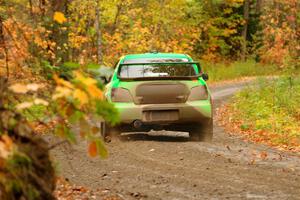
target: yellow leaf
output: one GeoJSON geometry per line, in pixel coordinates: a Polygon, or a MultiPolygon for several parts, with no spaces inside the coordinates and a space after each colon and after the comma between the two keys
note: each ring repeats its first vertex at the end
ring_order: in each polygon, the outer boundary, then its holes
{"type": "Polygon", "coordinates": [[[62,85],[66,87],[71,88],[71,89],[75,87],[71,84],[71,83],[60,78],[56,75],[55,74],[53,78],[58,85],[62,85]]]}
{"type": "Polygon", "coordinates": [[[67,20],[64,15],[63,13],[59,12],[55,12],[53,17],[54,21],[55,21],[60,24],[62,24],[67,21],[67,20]]]}
{"type": "Polygon", "coordinates": [[[228,8],[224,10],[225,15],[226,14],[229,14],[233,12],[232,8],[228,8]]]}
{"type": "Polygon", "coordinates": [[[57,88],[56,86],[55,92],[52,97],[53,100],[57,100],[56,99],[69,96],[71,93],[72,92],[69,88],[65,87],[58,86],[57,88]]]}
{"type": "Polygon", "coordinates": [[[96,99],[103,99],[103,94],[101,90],[95,85],[89,85],[88,88],[89,93],[91,96],[92,97],[96,99]]]}
{"type": "Polygon", "coordinates": [[[76,89],[73,95],[74,98],[79,100],[80,104],[80,106],[84,106],[83,105],[88,103],[88,98],[87,94],[83,91],[79,89],[76,89]]]}
{"type": "Polygon", "coordinates": [[[77,80],[88,86],[91,85],[96,84],[97,82],[96,80],[88,77],[84,77],[80,72],[76,72],[74,73],[75,75],[77,80]]]}
{"type": "Polygon", "coordinates": [[[5,145],[7,150],[8,150],[12,149],[13,145],[13,142],[11,138],[7,135],[3,135],[2,138],[2,139],[6,145],[5,145]]]}
{"type": "Polygon", "coordinates": [[[38,98],[37,97],[34,101],[34,104],[38,105],[42,105],[47,106],[50,104],[48,102],[42,99],[38,98]]]}
{"type": "Polygon", "coordinates": [[[2,135],[0,138],[0,158],[7,158],[13,153],[12,149],[13,151],[13,143],[12,139],[8,136],[6,135],[2,135]]]}
{"type": "Polygon", "coordinates": [[[10,90],[16,93],[25,94],[28,92],[28,89],[26,85],[23,85],[18,83],[16,84],[15,84],[9,87],[10,90]]]}

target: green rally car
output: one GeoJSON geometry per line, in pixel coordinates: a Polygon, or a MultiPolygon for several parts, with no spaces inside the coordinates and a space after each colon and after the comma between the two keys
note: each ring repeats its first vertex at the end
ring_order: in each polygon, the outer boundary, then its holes
{"type": "Polygon", "coordinates": [[[114,73],[110,81],[106,86],[105,96],[108,101],[114,104],[120,115],[120,124],[114,127],[111,127],[104,123],[102,126],[102,135],[105,137],[112,132],[112,128],[120,133],[123,132],[146,132],[152,130],[159,130],[182,131],[189,132],[191,140],[204,141],[211,141],[213,135],[212,106],[212,100],[210,92],[205,81],[208,80],[208,75],[202,71],[199,63],[193,61],[192,58],[184,54],[162,53],[147,53],[139,54],[127,55],[121,58],[115,68],[114,73]]]}

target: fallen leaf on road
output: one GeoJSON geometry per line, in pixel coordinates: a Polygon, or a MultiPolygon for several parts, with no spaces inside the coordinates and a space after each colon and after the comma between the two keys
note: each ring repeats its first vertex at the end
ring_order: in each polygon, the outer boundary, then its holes
{"type": "Polygon", "coordinates": [[[255,161],[257,160],[253,159],[247,164],[252,165],[253,165],[257,162],[255,161]]]}
{"type": "Polygon", "coordinates": [[[266,160],[266,159],[268,156],[269,155],[265,152],[261,152],[260,155],[260,156],[262,160],[266,160]]]}
{"type": "Polygon", "coordinates": [[[231,150],[231,149],[229,145],[226,145],[226,147],[230,152],[231,150]]]}

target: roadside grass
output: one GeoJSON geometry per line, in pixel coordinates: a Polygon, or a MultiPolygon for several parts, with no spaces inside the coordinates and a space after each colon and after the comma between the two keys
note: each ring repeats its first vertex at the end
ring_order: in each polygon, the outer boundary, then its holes
{"type": "Polygon", "coordinates": [[[203,68],[205,72],[209,74],[209,79],[213,82],[226,80],[237,79],[245,77],[256,76],[266,76],[279,74],[278,67],[277,67],[270,65],[263,65],[258,63],[253,60],[248,60],[244,62],[240,61],[237,61],[229,64],[227,63],[214,63],[216,64],[205,62],[201,62],[203,68]]]}
{"type": "Polygon", "coordinates": [[[262,78],[258,78],[258,83],[251,86],[236,94],[229,105],[219,112],[221,112],[221,120],[224,124],[229,123],[228,127],[231,126],[243,133],[252,141],[266,143],[273,146],[278,146],[287,149],[299,151],[300,149],[300,78],[282,77],[274,80],[270,80],[262,78]]]}

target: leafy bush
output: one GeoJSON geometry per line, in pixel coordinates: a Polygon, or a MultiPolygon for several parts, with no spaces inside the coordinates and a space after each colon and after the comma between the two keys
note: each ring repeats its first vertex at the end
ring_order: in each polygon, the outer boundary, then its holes
{"type": "Polygon", "coordinates": [[[300,117],[300,107],[299,109],[300,101],[300,78],[284,77],[275,80],[259,79],[257,84],[242,91],[233,98],[233,102],[231,106],[231,110],[233,114],[233,120],[242,121],[241,129],[249,129],[266,131],[277,136],[271,139],[273,143],[284,144],[288,144],[296,141],[300,143],[300,125],[299,121],[300,117]]]}

